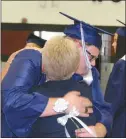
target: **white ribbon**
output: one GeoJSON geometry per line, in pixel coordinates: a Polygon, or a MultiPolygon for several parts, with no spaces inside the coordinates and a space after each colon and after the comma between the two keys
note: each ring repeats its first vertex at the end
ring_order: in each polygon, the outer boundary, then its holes
{"type": "Polygon", "coordinates": [[[91,69],[92,67],[90,62],[86,51],[86,47],[84,35],[84,32],[81,21],[80,23],[80,26],[81,38],[82,43],[83,53],[85,57],[85,64],[87,65],[88,71],[87,75],[84,76],[83,79],[89,86],[92,82],[93,80],[92,72],[91,69]]]}
{"type": "Polygon", "coordinates": [[[84,34],[84,32],[81,21],[80,24],[81,39],[82,45],[83,53],[85,57],[85,61],[88,69],[91,69],[92,67],[87,54],[86,49],[85,39],[84,34]]]}
{"type": "Polygon", "coordinates": [[[78,120],[78,123],[90,133],[93,137],[97,137],[95,133],[82,121],[78,118],[75,116],[79,116],[79,112],[77,111],[75,107],[73,107],[72,111],[68,114],[67,114],[64,116],[57,118],[57,122],[63,126],[65,126],[65,129],[66,137],[68,137],[69,139],[70,136],[65,125],[66,125],[67,122],[69,118],[74,118],[77,122],[78,120]]]}

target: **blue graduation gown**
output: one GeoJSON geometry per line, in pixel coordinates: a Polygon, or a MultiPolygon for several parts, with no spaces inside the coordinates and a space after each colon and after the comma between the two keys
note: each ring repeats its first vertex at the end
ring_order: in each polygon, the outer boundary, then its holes
{"type": "MultiPolygon", "coordinates": [[[[91,85],[90,85],[92,89],[93,100],[93,104],[96,108],[97,109],[100,111],[101,115],[101,117],[99,117],[98,122],[102,123],[107,129],[107,134],[110,134],[112,123],[113,120],[112,119],[111,104],[106,102],[104,99],[104,97],[100,86],[99,77],[99,73],[95,67],[92,67],[92,69],[93,81],[91,85]]],[[[76,80],[83,80],[83,77],[77,74],[74,74],[73,78],[76,80]]]]}
{"type": "Polygon", "coordinates": [[[112,132],[110,136],[108,137],[115,137],[113,138],[122,137],[126,137],[126,61],[121,59],[120,60],[116,62],[110,75],[107,86],[105,96],[105,100],[111,103],[112,105],[113,124],[112,128],[112,132]]]}
{"type": "MultiPolygon", "coordinates": [[[[91,100],[92,102],[92,90],[90,86],[89,86],[84,82],[79,82],[73,79],[67,79],[69,80],[53,81],[49,81],[40,86],[38,86],[32,90],[32,92],[35,91],[43,94],[49,97],[62,97],[69,91],[80,91],[82,96],[83,96],[91,100]]],[[[59,138],[66,137],[64,127],[57,122],[57,118],[65,115],[63,114],[58,114],[60,115],[56,115],[47,117],[38,118],[38,119],[34,124],[30,133],[29,137],[40,138],[40,137],[45,138],[59,138]]],[[[79,117],[79,119],[80,119],[88,125],[95,125],[97,122],[97,117],[100,117],[100,114],[98,110],[94,110],[96,111],[88,117],[79,117]]],[[[75,129],[77,129],[77,128],[71,120],[69,119],[67,124],[66,125],[66,126],[71,137],[75,137],[75,129]]],[[[81,129],[81,127],[77,121],[75,121],[78,125],[81,129]]]]}
{"type": "Polygon", "coordinates": [[[1,85],[2,99],[2,137],[27,137],[31,129],[32,125],[44,110],[47,104],[48,100],[48,98],[43,95],[36,92],[31,93],[33,94],[28,94],[30,88],[34,85],[35,85],[39,84],[41,77],[41,55],[38,51],[32,50],[24,50],[18,54],[13,61],[10,67],[8,72],[3,80],[1,85]]]}

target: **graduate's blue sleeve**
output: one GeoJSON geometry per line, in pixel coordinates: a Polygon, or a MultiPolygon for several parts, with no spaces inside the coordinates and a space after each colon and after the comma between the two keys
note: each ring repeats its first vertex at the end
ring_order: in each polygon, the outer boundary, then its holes
{"type": "Polygon", "coordinates": [[[41,55],[38,51],[32,50],[24,50],[17,55],[13,61],[8,71],[8,72],[3,80],[1,85],[2,97],[2,111],[4,112],[7,123],[12,132],[18,137],[27,137],[27,136],[30,131],[32,125],[42,113],[44,110],[47,104],[48,100],[48,98],[43,95],[36,92],[30,93],[29,94],[29,90],[33,85],[37,85],[39,83],[41,76],[40,78],[41,72],[41,55]]]}
{"type": "Polygon", "coordinates": [[[94,66],[92,69],[93,76],[92,89],[93,94],[92,92],[93,96],[93,104],[98,111],[99,111],[101,115],[98,119],[98,122],[103,124],[106,128],[108,133],[108,135],[111,129],[112,124],[112,120],[113,122],[112,117],[111,104],[104,101],[104,97],[100,86],[99,78],[99,74],[96,68],[94,66]]]}

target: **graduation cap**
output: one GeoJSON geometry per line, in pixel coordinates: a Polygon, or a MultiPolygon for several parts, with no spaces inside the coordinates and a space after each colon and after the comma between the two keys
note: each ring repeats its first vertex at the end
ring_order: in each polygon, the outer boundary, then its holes
{"type": "Polygon", "coordinates": [[[84,22],[85,21],[81,21],[68,15],[61,12],[59,13],[74,21],[74,24],[70,25],[69,26],[65,28],[64,33],[65,34],[68,36],[73,37],[71,38],[76,38],[81,40],[82,36],[81,38],[80,27],[80,23],[82,24],[82,28],[84,33],[84,38],[85,42],[86,42],[95,46],[99,49],[100,49],[102,44],[101,33],[107,34],[112,36],[113,34],[99,28],[93,26],[84,22]]]}
{"type": "Polygon", "coordinates": [[[34,43],[41,47],[42,48],[43,48],[46,41],[46,40],[43,39],[37,36],[32,33],[30,33],[27,39],[26,43],[34,43]]]}
{"type": "Polygon", "coordinates": [[[121,21],[117,19],[116,18],[117,21],[126,26],[126,24],[121,21]]]}
{"type": "Polygon", "coordinates": [[[121,36],[125,37],[126,35],[126,24],[121,21],[117,19],[117,21],[124,25],[125,25],[125,27],[121,27],[116,30],[117,31],[115,32],[121,36]]]}

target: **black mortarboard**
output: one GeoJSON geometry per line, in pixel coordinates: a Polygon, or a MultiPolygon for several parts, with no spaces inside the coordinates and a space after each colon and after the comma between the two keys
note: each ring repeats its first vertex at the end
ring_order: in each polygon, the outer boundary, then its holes
{"type": "Polygon", "coordinates": [[[26,43],[34,43],[41,47],[42,48],[43,48],[46,41],[46,40],[43,39],[37,36],[32,33],[30,33],[27,39],[26,43]]]}

